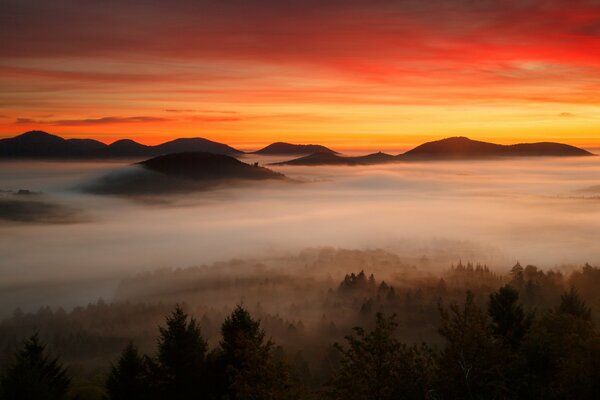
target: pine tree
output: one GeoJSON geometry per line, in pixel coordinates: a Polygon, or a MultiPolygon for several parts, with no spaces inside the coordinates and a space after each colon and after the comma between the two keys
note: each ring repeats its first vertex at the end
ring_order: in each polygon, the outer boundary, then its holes
{"type": "Polygon", "coordinates": [[[160,335],[158,341],[158,354],[155,362],[150,363],[149,370],[151,377],[157,386],[156,394],[161,398],[176,399],[184,399],[197,398],[204,393],[205,362],[207,349],[207,344],[201,335],[200,329],[195,319],[188,316],[178,304],[170,316],[166,318],[166,327],[159,327],[160,335]]]}
{"type": "Polygon", "coordinates": [[[45,345],[40,343],[38,335],[34,334],[25,342],[23,348],[16,353],[14,362],[8,368],[2,377],[0,383],[0,398],[14,400],[60,400],[66,398],[70,382],[67,372],[59,362],[57,358],[52,359],[46,354],[45,345]]]}
{"type": "Polygon", "coordinates": [[[475,399],[480,398],[504,398],[506,386],[503,375],[503,363],[499,361],[501,350],[494,340],[493,333],[486,314],[475,303],[473,294],[468,292],[463,307],[453,303],[447,310],[440,307],[441,321],[440,333],[446,340],[446,345],[440,356],[440,374],[442,390],[447,398],[475,399]]]}
{"type": "Polygon", "coordinates": [[[355,327],[353,335],[346,336],[347,345],[336,344],[337,349],[341,356],[340,367],[333,379],[331,386],[330,395],[333,399],[346,400],[375,400],[423,398],[425,392],[423,379],[426,375],[423,366],[419,364],[415,349],[409,348],[397,341],[394,337],[394,333],[397,327],[394,316],[387,318],[378,312],[374,330],[368,333],[360,327],[355,327]]]}
{"type": "Polygon", "coordinates": [[[591,308],[587,306],[585,302],[581,300],[577,292],[573,287],[568,293],[564,293],[561,297],[561,302],[557,310],[559,313],[572,316],[587,321],[591,321],[591,308]]]}
{"type": "Polygon", "coordinates": [[[496,292],[491,294],[488,306],[488,313],[492,319],[492,329],[495,335],[500,336],[505,344],[509,345],[513,349],[517,349],[531,325],[533,319],[533,315],[526,315],[522,306],[518,303],[519,297],[518,292],[509,285],[505,285],[496,292]]]}
{"type": "Polygon", "coordinates": [[[131,399],[144,400],[148,398],[147,392],[149,384],[147,373],[146,363],[139,353],[137,348],[131,342],[123,351],[121,356],[116,365],[111,366],[111,370],[106,383],[106,389],[108,400],[127,400],[131,399]]]}
{"type": "Polygon", "coordinates": [[[276,359],[273,353],[274,345],[272,341],[265,339],[265,333],[260,327],[260,322],[253,319],[246,309],[238,305],[231,315],[227,317],[222,325],[222,339],[218,351],[213,354],[215,369],[220,373],[215,382],[221,383],[216,397],[222,397],[233,400],[250,399],[270,400],[290,398],[293,394],[291,390],[291,383],[288,369],[281,359],[276,359]]]}

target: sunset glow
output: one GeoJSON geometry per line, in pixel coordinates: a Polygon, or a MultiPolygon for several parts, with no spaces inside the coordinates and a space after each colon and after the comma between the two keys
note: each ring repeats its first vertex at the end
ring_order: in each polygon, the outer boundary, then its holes
{"type": "Polygon", "coordinates": [[[0,7],[0,136],[7,137],[37,128],[66,137],[91,137],[108,143],[125,136],[150,145],[177,137],[201,136],[245,149],[254,149],[275,141],[306,143],[315,142],[341,149],[401,150],[431,139],[459,135],[502,143],[551,140],[592,148],[600,146],[600,3],[594,0],[552,1],[310,1],[178,1],[173,2],[93,1],[3,1],[0,7]]]}

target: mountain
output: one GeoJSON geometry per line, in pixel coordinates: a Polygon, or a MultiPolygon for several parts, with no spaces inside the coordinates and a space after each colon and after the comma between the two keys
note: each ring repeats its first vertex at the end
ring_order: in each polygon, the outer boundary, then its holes
{"type": "Polygon", "coordinates": [[[289,165],[306,166],[329,165],[347,165],[351,166],[360,165],[368,165],[385,163],[398,161],[394,156],[380,152],[363,156],[351,157],[342,156],[330,153],[316,153],[306,156],[287,161],[270,164],[273,165],[289,165]]]}
{"type": "Polygon", "coordinates": [[[198,181],[208,181],[228,179],[257,180],[272,179],[283,179],[284,175],[275,172],[261,166],[247,164],[229,156],[203,152],[186,152],[184,153],[177,153],[156,157],[142,162],[138,164],[149,170],[170,176],[198,181]]]}
{"type": "Polygon", "coordinates": [[[273,163],[270,165],[287,165],[306,166],[329,165],[348,165],[352,166],[357,165],[357,162],[352,159],[353,158],[340,156],[336,154],[330,153],[322,153],[320,152],[283,162],[273,163]]]}
{"type": "Polygon", "coordinates": [[[366,165],[379,164],[394,162],[398,161],[396,157],[382,152],[379,152],[370,154],[364,156],[352,157],[357,163],[366,165]]]}
{"type": "Polygon", "coordinates": [[[186,152],[205,152],[217,154],[234,155],[238,155],[243,154],[243,152],[227,145],[202,138],[180,138],[159,145],[154,147],[157,150],[155,154],[164,154],[186,152]]]}
{"type": "Polygon", "coordinates": [[[30,131],[13,138],[0,139],[0,157],[21,158],[44,158],[67,157],[86,157],[90,155],[103,150],[106,145],[98,141],[87,139],[66,139],[40,131],[30,131]]]}
{"type": "Polygon", "coordinates": [[[260,166],[247,164],[229,156],[203,152],[185,152],[165,155],[152,158],[130,166],[124,169],[110,173],[81,186],[81,190],[88,193],[127,196],[150,196],[208,190],[214,187],[226,184],[230,186],[259,181],[274,180],[284,181],[289,179],[283,175],[260,166]]]}
{"type": "Polygon", "coordinates": [[[561,156],[590,156],[592,154],[582,149],[565,144],[549,142],[531,143],[508,145],[502,145],[480,141],[472,140],[465,137],[452,137],[444,139],[425,143],[397,157],[402,160],[421,159],[475,159],[501,157],[561,156]]]}
{"type": "Polygon", "coordinates": [[[153,147],[144,145],[129,139],[122,139],[112,143],[105,148],[102,153],[104,153],[106,157],[138,157],[151,156],[152,154],[153,147]]]}
{"type": "Polygon", "coordinates": [[[202,138],[186,138],[178,139],[154,146],[147,146],[128,139],[119,140],[109,145],[90,139],[66,139],[41,131],[31,131],[12,138],[0,139],[0,158],[107,158],[130,157],[136,158],[157,156],[172,153],[191,151],[200,151],[221,154],[237,155],[244,153],[227,145],[202,138]]]}
{"type": "MultiPolygon", "coordinates": [[[[510,145],[502,145],[469,139],[465,137],[453,137],[425,143],[403,154],[394,157],[384,153],[375,153],[358,157],[343,157],[331,149],[318,145],[298,145],[280,142],[272,144],[254,153],[268,155],[284,154],[293,155],[309,155],[280,163],[278,165],[366,165],[400,161],[446,159],[479,159],[501,157],[527,157],[550,156],[554,157],[577,156],[589,156],[593,154],[582,149],[564,144],[551,142],[525,143],[510,145]]],[[[143,158],[183,152],[204,152],[234,156],[243,154],[243,152],[225,144],[202,138],[180,138],[154,146],[147,146],[128,139],[119,140],[109,145],[90,139],[66,139],[41,131],[31,131],[12,138],[0,139],[0,158],[119,158],[143,158]]]]}
{"type": "Polygon", "coordinates": [[[281,142],[277,142],[269,145],[260,150],[254,152],[254,154],[267,155],[307,155],[317,153],[327,153],[336,154],[338,153],[324,146],[312,144],[304,145],[293,144],[281,142]]]}

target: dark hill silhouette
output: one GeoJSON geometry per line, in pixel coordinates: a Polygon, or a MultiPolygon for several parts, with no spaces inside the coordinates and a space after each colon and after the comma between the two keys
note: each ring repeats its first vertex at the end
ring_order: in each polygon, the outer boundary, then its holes
{"type": "Polygon", "coordinates": [[[205,152],[217,154],[236,155],[242,154],[244,153],[225,144],[212,141],[202,138],[197,137],[195,138],[180,138],[155,146],[155,149],[161,154],[188,152],[205,152]]]}
{"type": "Polygon", "coordinates": [[[202,152],[187,152],[164,155],[149,159],[133,165],[124,170],[113,172],[82,187],[83,191],[99,194],[108,194],[133,196],[156,195],[204,190],[221,185],[231,186],[250,182],[270,180],[288,180],[284,175],[256,165],[250,165],[229,156],[202,152]]]}
{"type": "Polygon", "coordinates": [[[104,151],[109,158],[111,156],[115,157],[150,156],[152,152],[152,147],[144,145],[129,139],[123,139],[116,141],[106,147],[104,151]]]}
{"type": "Polygon", "coordinates": [[[85,157],[96,152],[102,151],[106,145],[98,141],[87,139],[66,139],[40,131],[30,131],[13,138],[3,139],[0,140],[0,157],[13,157],[17,158],[22,157],[40,158],[67,157],[85,157]]]}
{"type": "Polygon", "coordinates": [[[396,157],[382,152],[378,152],[363,156],[355,157],[351,158],[359,163],[367,165],[372,164],[379,164],[393,162],[397,161],[396,157]]]}
{"type": "Polygon", "coordinates": [[[379,164],[398,161],[394,156],[380,152],[363,156],[351,157],[341,156],[336,154],[326,153],[317,153],[291,160],[272,164],[270,165],[289,165],[306,166],[329,165],[347,165],[351,166],[360,165],[368,165],[379,164]]]}
{"type": "Polygon", "coordinates": [[[12,138],[0,139],[0,158],[80,158],[149,157],[173,153],[189,151],[203,151],[218,154],[238,155],[244,153],[227,145],[202,138],[188,138],[178,139],[154,146],[147,146],[128,139],[119,140],[109,145],[90,139],[66,139],[41,131],[31,131],[12,138]]]}
{"type": "Polygon", "coordinates": [[[138,163],[140,165],[149,170],[170,176],[188,179],[205,181],[210,180],[236,179],[251,180],[278,179],[283,179],[284,175],[277,173],[266,168],[255,165],[250,165],[240,161],[233,157],[203,152],[186,152],[165,155],[157,157],[138,163]]]}
{"type": "MultiPolygon", "coordinates": [[[[280,163],[278,165],[363,165],[384,163],[398,161],[447,159],[480,159],[500,157],[527,157],[550,156],[555,157],[578,156],[588,156],[593,155],[583,149],[560,143],[546,142],[503,145],[473,140],[463,137],[453,137],[425,143],[405,153],[394,157],[380,152],[359,157],[344,157],[330,149],[319,145],[295,145],[281,142],[275,143],[255,153],[263,155],[276,154],[310,154],[304,157],[280,163]]],[[[0,158],[73,158],[77,159],[96,158],[143,158],[183,152],[205,152],[228,155],[240,155],[244,153],[228,145],[201,138],[181,138],[154,146],[147,146],[128,139],[119,140],[109,145],[90,139],[66,139],[41,131],[31,131],[12,138],[0,139],[0,158]]]]}
{"type": "Polygon", "coordinates": [[[397,157],[401,159],[469,159],[503,157],[544,156],[588,156],[592,154],[582,149],[572,146],[564,144],[548,142],[532,143],[508,145],[503,145],[473,140],[463,137],[453,137],[425,143],[397,157]]]}
{"type": "Polygon", "coordinates": [[[356,165],[358,164],[353,158],[340,156],[336,154],[330,153],[323,153],[319,152],[284,162],[273,163],[270,165],[289,165],[306,166],[329,165],[356,165]]]}
{"type": "Polygon", "coordinates": [[[592,156],[593,154],[585,150],[569,145],[551,142],[527,143],[508,145],[501,145],[487,142],[472,140],[465,137],[453,137],[425,143],[405,153],[396,156],[392,156],[384,153],[375,153],[364,156],[354,157],[345,157],[335,154],[317,153],[291,160],[272,164],[275,165],[301,165],[306,166],[329,165],[366,165],[419,160],[457,160],[526,157],[559,157],[592,156]]]}
{"type": "Polygon", "coordinates": [[[317,153],[327,153],[336,154],[338,153],[324,146],[320,145],[311,144],[305,145],[293,144],[282,142],[277,142],[269,145],[262,149],[255,152],[255,154],[266,155],[307,155],[317,153]]]}

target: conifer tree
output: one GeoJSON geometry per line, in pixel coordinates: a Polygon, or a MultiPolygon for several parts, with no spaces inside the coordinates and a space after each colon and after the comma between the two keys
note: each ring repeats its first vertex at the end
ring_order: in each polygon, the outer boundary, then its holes
{"type": "Polygon", "coordinates": [[[148,388],[149,384],[147,370],[145,360],[139,353],[137,348],[131,342],[123,351],[121,356],[116,365],[112,365],[110,373],[106,383],[106,389],[108,400],[126,400],[133,399],[144,400],[148,398],[148,388]]]}
{"type": "Polygon", "coordinates": [[[355,326],[353,334],[346,337],[347,345],[335,344],[341,356],[340,367],[335,375],[331,386],[330,395],[333,399],[346,400],[382,400],[423,398],[425,391],[424,378],[426,374],[419,362],[415,349],[409,348],[395,339],[394,335],[397,325],[394,316],[387,318],[377,312],[374,330],[368,333],[362,328],[355,326]]]}
{"type": "Polygon", "coordinates": [[[241,306],[237,306],[230,316],[226,318],[222,325],[222,338],[219,349],[213,356],[216,370],[220,372],[220,378],[214,381],[220,381],[219,392],[216,397],[222,397],[232,400],[252,399],[269,400],[284,399],[293,396],[288,368],[281,359],[274,357],[274,343],[270,340],[265,340],[265,333],[260,327],[260,322],[253,319],[247,310],[241,306]]]}
{"type": "Polygon", "coordinates": [[[531,325],[533,318],[531,314],[527,315],[518,301],[519,297],[518,292],[509,285],[505,285],[496,292],[490,294],[490,298],[488,306],[488,313],[492,319],[492,329],[495,335],[500,336],[504,343],[516,350],[520,344],[531,325]]]}
{"type": "Polygon", "coordinates": [[[178,304],[171,315],[166,318],[166,327],[159,327],[160,333],[158,341],[158,354],[155,362],[150,363],[149,372],[154,383],[157,387],[156,393],[162,398],[175,399],[184,399],[197,398],[205,391],[205,363],[207,348],[207,344],[201,334],[200,329],[195,319],[188,316],[178,304]]]}
{"type": "Polygon", "coordinates": [[[51,358],[46,354],[45,345],[41,344],[37,333],[25,342],[23,348],[17,351],[14,361],[3,375],[0,382],[0,398],[8,400],[59,400],[66,399],[67,393],[70,383],[70,379],[65,369],[59,362],[57,358],[51,358]]]}

